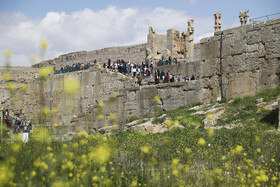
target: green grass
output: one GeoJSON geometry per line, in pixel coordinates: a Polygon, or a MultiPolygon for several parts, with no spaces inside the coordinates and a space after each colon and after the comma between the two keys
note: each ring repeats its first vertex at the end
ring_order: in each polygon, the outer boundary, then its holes
{"type": "Polygon", "coordinates": [[[267,110],[266,108],[260,105],[260,106],[257,105],[256,100],[258,98],[263,98],[263,101],[266,102],[276,101],[277,99],[280,95],[280,87],[276,87],[278,88],[274,88],[263,91],[254,96],[247,97],[240,99],[235,99],[232,103],[228,104],[226,104],[226,111],[224,115],[221,119],[218,120],[217,126],[225,125],[235,123],[235,124],[240,123],[244,124],[245,125],[262,125],[267,127],[267,129],[273,129],[277,128],[278,124],[278,119],[277,112],[278,114],[278,109],[276,109],[272,111],[267,110]]]}

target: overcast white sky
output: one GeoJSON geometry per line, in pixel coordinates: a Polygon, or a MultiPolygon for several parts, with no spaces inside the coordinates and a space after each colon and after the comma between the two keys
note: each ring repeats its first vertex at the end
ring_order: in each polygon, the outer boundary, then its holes
{"type": "Polygon", "coordinates": [[[8,50],[12,51],[11,64],[14,66],[29,66],[33,64],[29,60],[31,55],[39,56],[40,50],[40,41],[47,40],[49,44],[46,55],[46,59],[51,59],[56,57],[61,54],[78,51],[86,50],[88,51],[108,47],[128,45],[146,43],[149,26],[153,26],[156,32],[165,34],[167,29],[173,28],[182,31],[187,30],[187,20],[193,17],[195,29],[195,41],[198,42],[201,38],[213,35],[214,18],[213,14],[216,12],[222,12],[222,29],[240,26],[238,17],[239,11],[249,9],[249,13],[250,17],[256,17],[278,12],[280,12],[280,0],[237,0],[233,1],[215,0],[109,0],[50,0],[46,1],[34,0],[0,0],[0,66],[4,66],[4,60],[3,51],[8,50]]]}

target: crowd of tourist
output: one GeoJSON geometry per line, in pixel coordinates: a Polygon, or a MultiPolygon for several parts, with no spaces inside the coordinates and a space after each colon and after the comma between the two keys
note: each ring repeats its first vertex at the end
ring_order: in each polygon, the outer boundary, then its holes
{"type": "Polygon", "coordinates": [[[5,125],[9,128],[13,130],[14,134],[15,133],[19,132],[32,133],[32,125],[30,121],[22,120],[19,119],[14,116],[14,112],[13,112],[9,110],[4,107],[3,106],[2,111],[3,121],[5,125]]]}
{"type": "MultiPolygon", "coordinates": [[[[54,74],[58,74],[71,72],[85,70],[90,69],[90,63],[84,64],[86,63],[76,63],[72,65],[67,65],[66,67],[62,67],[58,70],[55,69],[54,72],[54,74]]],[[[94,62],[95,65],[97,63],[95,59],[94,62]]]]}
{"type": "MultiPolygon", "coordinates": [[[[180,82],[192,80],[196,80],[199,78],[197,75],[196,79],[194,75],[192,75],[190,79],[188,76],[174,75],[168,72],[165,73],[165,72],[158,70],[155,71],[155,67],[165,65],[169,65],[181,63],[175,58],[171,59],[171,57],[170,56],[167,60],[153,61],[148,62],[150,63],[145,63],[143,62],[139,65],[129,61],[127,62],[123,60],[119,60],[113,61],[111,59],[107,59],[109,60],[103,64],[103,68],[109,69],[113,71],[121,73],[125,75],[130,76],[134,78],[137,78],[137,82],[140,86],[141,85],[143,80],[154,80],[155,84],[162,83],[176,82],[180,82]]],[[[69,72],[85,70],[90,69],[90,63],[84,64],[86,63],[78,63],[71,65],[73,66],[68,65],[65,67],[61,67],[61,69],[59,70],[55,70],[54,74],[67,73],[69,72]]],[[[96,59],[92,62],[95,64],[97,63],[96,59]]]]}

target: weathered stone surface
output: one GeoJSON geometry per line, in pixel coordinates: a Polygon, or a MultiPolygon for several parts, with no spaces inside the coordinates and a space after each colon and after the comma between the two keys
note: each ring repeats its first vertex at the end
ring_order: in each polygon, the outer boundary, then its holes
{"type": "MultiPolygon", "coordinates": [[[[37,122],[39,113],[43,106],[58,109],[58,114],[47,120],[48,124],[56,123],[63,124],[73,130],[80,128],[90,130],[103,127],[105,123],[109,123],[110,114],[115,114],[117,118],[116,124],[123,125],[129,117],[134,116],[139,117],[160,110],[167,110],[174,109],[180,106],[216,101],[217,97],[221,97],[221,90],[225,98],[235,98],[253,95],[265,89],[280,86],[280,46],[279,39],[280,31],[274,28],[279,28],[280,19],[268,23],[261,23],[239,27],[220,32],[223,36],[222,61],[220,61],[220,35],[202,39],[200,45],[201,60],[192,62],[185,62],[175,65],[156,67],[160,70],[182,77],[199,76],[199,80],[164,84],[139,86],[135,84],[135,80],[118,73],[114,73],[97,65],[88,70],[63,74],[53,75],[43,84],[39,85],[38,74],[38,69],[32,68],[13,67],[9,69],[14,84],[19,85],[27,82],[29,89],[16,101],[11,100],[10,92],[6,88],[7,84],[0,75],[0,92],[1,104],[9,107],[14,103],[14,109],[17,115],[37,122]],[[64,80],[70,76],[75,77],[82,85],[76,97],[66,97],[63,90],[64,80]],[[104,119],[97,119],[97,106],[96,101],[106,103],[103,111],[104,119]],[[112,92],[116,92],[117,97],[114,103],[110,102],[109,97],[112,92]],[[159,103],[155,103],[153,99],[157,94],[161,99],[159,103]],[[74,114],[78,118],[73,118],[74,114]]],[[[110,48],[89,52],[72,53],[47,62],[57,67],[70,63],[85,61],[94,59],[96,54],[100,55],[100,59],[107,61],[108,57],[119,57],[117,53],[121,53],[129,59],[132,55],[145,58],[146,49],[144,45],[115,48],[110,48]]],[[[8,71],[4,68],[0,68],[1,76],[8,71]]],[[[19,93],[17,88],[14,93],[19,93]]]]}

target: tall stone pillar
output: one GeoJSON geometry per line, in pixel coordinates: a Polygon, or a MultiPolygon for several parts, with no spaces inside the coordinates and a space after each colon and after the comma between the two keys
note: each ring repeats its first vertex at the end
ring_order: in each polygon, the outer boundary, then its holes
{"type": "Polygon", "coordinates": [[[189,19],[188,22],[188,39],[189,45],[188,56],[191,61],[194,59],[194,21],[193,19],[189,19]]]}
{"type": "Polygon", "coordinates": [[[215,20],[215,26],[214,24],[215,32],[222,30],[221,29],[221,13],[218,12],[214,14],[215,20]]]}
{"type": "Polygon", "coordinates": [[[153,28],[154,27],[149,27],[149,34],[147,36],[147,41],[146,56],[146,61],[149,61],[154,59],[155,48],[154,43],[155,43],[154,38],[155,32],[153,28]]]}

